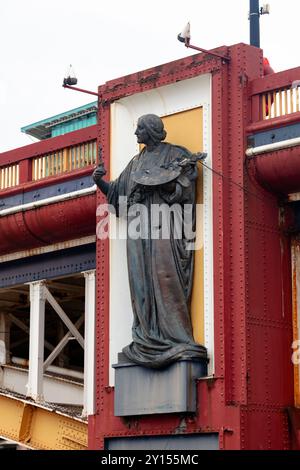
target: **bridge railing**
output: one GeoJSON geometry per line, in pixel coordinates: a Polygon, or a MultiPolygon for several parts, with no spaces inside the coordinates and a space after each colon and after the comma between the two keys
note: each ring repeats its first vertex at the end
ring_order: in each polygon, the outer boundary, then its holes
{"type": "Polygon", "coordinates": [[[19,183],[19,164],[15,164],[7,166],[3,167],[0,167],[0,190],[5,189],[11,188],[18,185],[19,183]]]}
{"type": "Polygon", "coordinates": [[[38,142],[24,147],[19,148],[0,154],[0,191],[12,189],[24,184],[34,183],[52,177],[58,178],[63,175],[74,173],[80,170],[91,168],[96,164],[97,158],[97,142],[96,125],[57,137],[38,142]]]}
{"type": "Polygon", "coordinates": [[[280,121],[291,121],[299,119],[300,105],[300,67],[294,69],[272,74],[252,81],[250,85],[250,95],[252,103],[252,124],[261,122],[262,126],[276,125],[280,121]],[[268,124],[264,121],[270,121],[268,124]]]}
{"type": "Polygon", "coordinates": [[[68,171],[72,171],[84,168],[88,166],[96,163],[96,158],[97,154],[96,147],[96,140],[80,144],[68,148],[64,148],[52,153],[37,157],[32,160],[32,179],[35,181],[51,176],[59,175],[68,171]]]}
{"type": "Polygon", "coordinates": [[[299,83],[293,84],[290,86],[282,89],[276,90],[262,94],[262,114],[263,120],[279,117],[294,113],[300,111],[300,80],[299,83]]]}

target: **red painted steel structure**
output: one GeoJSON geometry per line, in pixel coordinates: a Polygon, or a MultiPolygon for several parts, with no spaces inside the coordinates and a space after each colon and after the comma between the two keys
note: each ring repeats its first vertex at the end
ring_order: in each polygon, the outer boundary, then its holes
{"type": "MultiPolygon", "coordinates": [[[[293,405],[293,376],[290,354],[292,339],[292,321],[289,236],[284,233],[284,221],[278,226],[279,210],[277,197],[258,184],[250,167],[245,167],[245,152],[247,145],[247,128],[260,119],[260,111],[255,89],[263,81],[263,61],[262,50],[241,44],[228,48],[221,48],[220,52],[230,57],[230,62],[225,64],[212,56],[200,54],[115,80],[109,82],[99,88],[99,144],[102,148],[105,163],[109,168],[110,142],[110,103],[120,98],[206,73],[212,73],[212,143],[213,169],[227,177],[214,173],[213,188],[214,293],[215,369],[214,377],[199,381],[197,386],[199,409],[195,416],[186,417],[170,415],[149,416],[122,420],[113,414],[114,391],[108,383],[109,354],[109,242],[97,240],[96,410],[96,414],[89,421],[89,448],[104,448],[104,440],[114,437],[153,436],[217,432],[221,449],[288,449],[290,445],[286,407],[293,405]]],[[[99,194],[98,203],[103,200],[99,194]]]]}
{"type": "MultiPolygon", "coordinates": [[[[291,361],[292,325],[290,247],[290,236],[287,227],[289,215],[284,198],[289,191],[300,191],[299,180],[298,147],[246,159],[247,136],[258,131],[279,127],[300,121],[300,113],[263,121],[260,106],[260,94],[290,85],[300,74],[300,68],[263,77],[263,63],[262,50],[241,44],[232,47],[216,49],[223,55],[230,57],[229,64],[208,54],[199,54],[109,82],[99,88],[99,125],[1,154],[1,166],[20,161],[20,183],[18,187],[1,191],[1,198],[80,177],[92,173],[90,167],[35,182],[31,181],[31,158],[97,138],[108,170],[110,151],[110,104],[120,98],[207,73],[212,74],[212,138],[213,184],[214,304],[215,372],[213,377],[200,380],[197,385],[199,412],[192,416],[163,415],[126,419],[115,417],[113,412],[114,390],[109,385],[109,240],[97,241],[96,400],[96,415],[89,418],[89,448],[103,448],[106,437],[157,436],[179,434],[218,433],[220,449],[288,449],[293,445],[288,426],[288,409],[293,408],[293,373],[291,361]]],[[[37,238],[49,243],[95,233],[95,194],[78,199],[54,204],[22,214],[6,216],[0,219],[0,254],[38,246],[37,238]]],[[[103,198],[98,191],[97,202],[103,202],[103,198]]]]}
{"type": "Polygon", "coordinates": [[[96,199],[95,194],[89,195],[47,205],[26,211],[22,211],[0,218],[0,254],[5,254],[16,251],[20,251],[48,245],[55,243],[78,238],[95,233],[96,216],[96,199]]]}
{"type": "Polygon", "coordinates": [[[3,166],[14,163],[20,162],[24,160],[33,158],[44,154],[48,154],[56,151],[95,139],[97,132],[97,126],[94,125],[89,127],[48,139],[44,140],[5,152],[0,154],[0,164],[3,166]]]}
{"type": "Polygon", "coordinates": [[[300,191],[300,182],[299,178],[300,170],[299,147],[294,147],[292,148],[284,149],[273,152],[270,159],[270,152],[269,152],[258,157],[253,157],[249,163],[249,166],[251,166],[257,180],[268,189],[283,197],[288,194],[298,192],[300,191]]]}
{"type": "MultiPolygon", "coordinates": [[[[65,201],[49,204],[32,210],[22,211],[9,215],[0,218],[0,256],[11,252],[25,250],[95,234],[96,224],[96,194],[91,194],[65,201]]],[[[46,178],[36,181],[32,181],[32,159],[36,157],[54,152],[79,144],[95,140],[97,133],[97,125],[49,139],[9,151],[0,154],[0,160],[1,166],[16,163],[20,163],[20,185],[0,191],[0,199],[10,197],[22,193],[48,187],[69,181],[75,178],[91,175],[93,169],[91,165],[81,169],[46,178]]]]}

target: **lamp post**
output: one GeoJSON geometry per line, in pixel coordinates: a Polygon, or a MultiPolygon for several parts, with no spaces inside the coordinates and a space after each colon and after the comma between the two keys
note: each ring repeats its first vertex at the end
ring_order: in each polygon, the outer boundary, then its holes
{"type": "Polygon", "coordinates": [[[95,92],[83,89],[73,86],[66,84],[61,85],[65,88],[74,90],[85,93],[97,96],[97,97],[99,96],[97,92],[95,92]]]}
{"type": "Polygon", "coordinates": [[[249,15],[250,27],[250,45],[260,48],[260,15],[259,4],[259,0],[250,0],[250,11],[249,15]]]}
{"type": "Polygon", "coordinates": [[[84,89],[83,89],[73,86],[77,84],[77,78],[74,76],[69,75],[68,77],[64,78],[62,87],[63,86],[65,88],[74,90],[85,93],[97,96],[97,97],[99,96],[97,92],[95,92],[84,89]]]}
{"type": "Polygon", "coordinates": [[[221,59],[225,62],[229,62],[230,58],[227,56],[225,56],[216,52],[195,46],[191,44],[190,43],[191,36],[190,33],[190,23],[188,22],[181,33],[179,34],[178,34],[177,38],[180,42],[184,43],[187,48],[190,48],[196,50],[200,52],[206,53],[215,57],[217,57],[221,59]]]}
{"type": "Polygon", "coordinates": [[[259,0],[250,0],[250,10],[249,14],[250,28],[250,45],[260,48],[260,16],[265,15],[270,13],[270,8],[269,4],[264,4],[262,8],[259,5],[259,0]]]}

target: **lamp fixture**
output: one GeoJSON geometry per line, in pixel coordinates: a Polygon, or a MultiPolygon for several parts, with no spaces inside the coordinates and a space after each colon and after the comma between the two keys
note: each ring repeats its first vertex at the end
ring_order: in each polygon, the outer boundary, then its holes
{"type": "Polygon", "coordinates": [[[177,38],[180,42],[184,43],[187,48],[190,48],[219,58],[226,62],[230,62],[230,58],[221,54],[214,52],[213,51],[198,47],[191,44],[190,43],[191,36],[190,31],[190,24],[189,21],[183,29],[182,32],[178,34],[177,38]]]}

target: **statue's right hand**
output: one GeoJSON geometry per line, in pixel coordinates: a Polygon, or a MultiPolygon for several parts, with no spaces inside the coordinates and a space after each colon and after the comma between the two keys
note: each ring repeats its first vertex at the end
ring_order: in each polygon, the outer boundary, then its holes
{"type": "Polygon", "coordinates": [[[93,174],[93,178],[96,183],[107,173],[105,168],[103,164],[100,164],[95,170],[93,174]]]}

